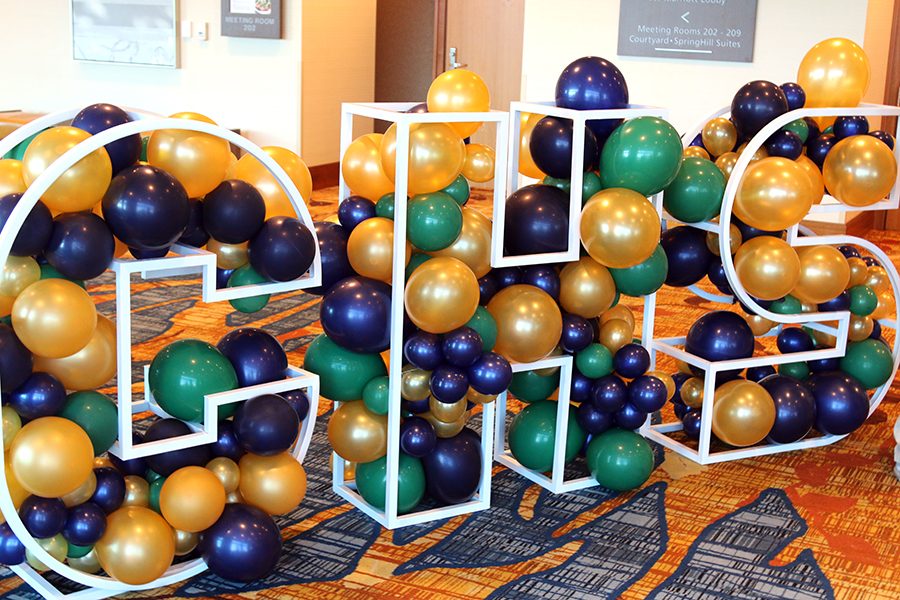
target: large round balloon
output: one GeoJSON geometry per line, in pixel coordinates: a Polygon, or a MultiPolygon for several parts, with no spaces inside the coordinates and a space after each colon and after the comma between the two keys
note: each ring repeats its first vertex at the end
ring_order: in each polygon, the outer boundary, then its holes
{"type": "Polygon", "coordinates": [[[359,137],[350,144],[342,157],[341,172],[348,187],[353,193],[375,202],[386,194],[394,190],[394,182],[387,175],[382,165],[381,152],[381,146],[383,134],[371,133],[359,137]]]}
{"type": "Polygon", "coordinates": [[[568,198],[564,192],[553,186],[536,184],[523,187],[516,191],[507,198],[504,225],[504,250],[507,255],[515,255],[558,252],[567,250],[569,221],[568,198]]]}
{"type": "Polygon", "coordinates": [[[768,236],[760,236],[743,243],[734,257],[734,264],[738,279],[751,296],[767,301],[780,299],[793,290],[800,276],[801,265],[796,250],[779,238],[768,236]]]}
{"type": "MultiPolygon", "coordinates": [[[[167,477],[179,469],[188,466],[203,466],[210,460],[210,447],[206,444],[148,456],[147,463],[152,470],[160,475],[167,477]]],[[[144,436],[143,442],[148,442],[185,436],[193,432],[185,422],[172,418],[158,419],[151,424],[144,436]]]]}
{"type": "Polygon", "coordinates": [[[834,197],[847,205],[857,207],[868,206],[885,198],[893,187],[897,174],[897,162],[891,149],[874,137],[867,135],[858,135],[843,139],[833,146],[827,154],[823,166],[823,171],[825,186],[834,197]]]}
{"type": "Polygon", "coordinates": [[[863,49],[851,40],[843,38],[829,38],[818,43],[810,49],[804,57],[798,69],[797,80],[806,93],[806,107],[853,107],[859,104],[867,88],[870,74],[868,57],[863,49]]]}
{"type": "Polygon", "coordinates": [[[490,258],[491,250],[492,228],[491,220],[474,208],[462,207],[462,227],[458,236],[452,244],[441,250],[433,252],[433,256],[443,256],[456,258],[465,263],[473,272],[478,279],[484,276],[491,270],[490,258]]]}
{"type": "Polygon", "coordinates": [[[92,279],[102,274],[111,264],[115,250],[115,242],[112,233],[104,220],[95,214],[88,212],[66,213],[57,216],[53,221],[53,230],[44,250],[44,255],[48,262],[66,278],[80,280],[92,279]]]}
{"type": "MultiPolygon", "coordinates": [[[[297,215],[297,211],[291,203],[286,193],[270,171],[255,157],[248,153],[240,158],[234,168],[233,178],[243,180],[255,187],[260,192],[265,202],[266,210],[265,219],[277,216],[284,216],[293,217],[297,215]]],[[[308,202],[311,196],[312,188],[312,180],[309,170],[303,160],[297,154],[290,150],[279,146],[266,146],[261,149],[285,171],[300,193],[301,199],[308,202]]]]}
{"type": "Polygon", "coordinates": [[[487,308],[497,322],[498,332],[495,351],[511,361],[520,362],[532,362],[545,357],[557,346],[562,329],[562,317],[557,303],[544,291],[531,285],[518,284],[503,289],[492,298],[487,308]]]}
{"type": "Polygon", "coordinates": [[[849,343],[845,356],[840,360],[840,369],[850,375],[858,381],[867,389],[874,389],[888,382],[893,374],[894,364],[890,348],[882,340],[872,339],[864,339],[866,340],[849,343]]]}
{"type": "Polygon", "coordinates": [[[710,161],[702,158],[689,157],[684,159],[676,177],[664,191],[664,207],[674,218],[687,223],[693,223],[708,220],[719,213],[726,182],[723,172],[710,161]]]}
{"type": "Polygon", "coordinates": [[[442,505],[457,504],[468,501],[479,488],[482,472],[482,457],[480,436],[472,430],[464,427],[458,434],[447,438],[438,437],[433,451],[422,458],[422,464],[425,470],[427,494],[442,505]]]}
{"type": "Polygon", "coordinates": [[[288,363],[284,349],[276,338],[267,332],[257,328],[246,327],[230,331],[218,342],[216,348],[231,362],[237,376],[238,387],[247,387],[284,379],[288,363]]]}
{"type": "MultiPolygon", "coordinates": [[[[231,161],[229,141],[209,134],[179,129],[153,131],[147,144],[147,160],[150,164],[163,170],[178,180],[184,187],[189,197],[194,198],[201,197],[215,189],[226,177],[231,161]]],[[[200,121],[215,125],[214,121],[203,115],[190,112],[171,114],[170,118],[200,121]]]]}
{"type": "Polygon", "coordinates": [[[298,278],[307,272],[316,257],[316,243],[312,234],[306,225],[294,217],[276,216],[267,220],[257,234],[250,242],[248,248],[250,263],[259,274],[273,281],[290,281],[298,278]]]}
{"type": "Polygon", "coordinates": [[[69,356],[84,348],[91,340],[97,324],[97,315],[94,303],[85,290],[70,281],[62,279],[44,279],[32,284],[19,294],[14,303],[11,312],[12,324],[18,338],[35,355],[50,358],[59,358],[69,356]]]}
{"type": "Polygon", "coordinates": [[[756,80],[748,83],[741,87],[733,98],[731,106],[731,117],[741,137],[748,139],[754,136],[767,124],[775,118],[787,112],[788,108],[787,100],[781,88],[772,82],[761,80],[756,80]]]}
{"type": "Polygon", "coordinates": [[[203,206],[203,226],[210,236],[221,242],[232,244],[246,242],[254,236],[262,226],[266,216],[266,207],[262,196],[257,189],[245,181],[234,179],[224,181],[204,197],[203,206]]]}
{"type": "Polygon", "coordinates": [[[300,421],[296,412],[287,400],[276,394],[264,394],[250,399],[240,405],[234,416],[234,432],[239,443],[246,451],[257,455],[270,456],[288,451],[299,436],[300,421]]]}
{"type": "Polygon", "coordinates": [[[239,489],[245,503],[255,506],[272,515],[287,513],[295,509],[305,497],[307,486],[306,472],[294,456],[286,452],[270,456],[261,456],[253,454],[247,454],[240,459],[239,489]]]}
{"type": "MultiPolygon", "coordinates": [[[[398,514],[405,514],[411,512],[419,503],[425,495],[426,483],[425,471],[420,460],[405,453],[400,453],[399,457],[397,509],[398,514]]],[[[360,495],[371,505],[380,510],[385,508],[387,480],[387,463],[386,456],[371,462],[359,464],[357,468],[355,481],[360,495]]]]}
{"type": "MultiPolygon", "coordinates": [[[[427,112],[486,112],[490,110],[490,94],[487,86],[480,76],[473,72],[462,68],[457,68],[446,71],[435,78],[432,82],[427,93],[427,112]]],[[[448,124],[462,139],[469,136],[481,127],[481,122],[459,122],[448,124]]]]}
{"type": "MultiPolygon", "coordinates": [[[[463,168],[466,160],[466,148],[461,137],[453,129],[454,123],[418,123],[410,125],[409,138],[407,193],[412,196],[440,191],[453,183],[463,168]]],[[[388,129],[381,140],[380,150],[381,162],[386,176],[391,180],[395,179],[397,156],[397,124],[393,124],[388,129]]]]}
{"type": "Polygon", "coordinates": [[[800,263],[800,275],[796,285],[791,294],[803,302],[814,304],[823,303],[836,297],[847,288],[850,277],[850,268],[847,260],[839,250],[832,246],[802,246],[796,250],[800,263]]]}
{"type": "Polygon", "coordinates": [[[702,316],[692,324],[686,338],[685,351],[711,361],[719,361],[748,358],[753,355],[755,342],[753,333],[745,320],[738,314],[726,311],[713,311],[702,316]]]}
{"type": "MultiPolygon", "coordinates": [[[[509,444],[511,453],[524,467],[541,472],[546,472],[552,470],[557,422],[557,402],[549,401],[541,401],[526,406],[514,417],[509,430],[509,444]]],[[[577,421],[573,407],[569,405],[567,431],[565,446],[565,462],[568,463],[576,457],[586,438],[586,434],[577,421]]]]}
{"type": "MultiPolygon", "coordinates": [[[[347,245],[347,251],[348,259],[354,271],[363,276],[391,283],[393,259],[393,220],[382,217],[376,217],[367,219],[356,226],[350,234],[347,245]]],[[[407,241],[405,262],[408,263],[411,255],[411,246],[407,241]]]]}
{"type": "Polygon", "coordinates": [[[405,307],[411,321],[418,327],[430,333],[445,333],[465,324],[474,314],[479,302],[478,280],[469,268],[460,260],[450,257],[435,257],[422,264],[410,275],[405,292],[405,307]]]}
{"type": "Polygon", "coordinates": [[[118,437],[118,414],[116,405],[109,397],[94,391],[84,391],[71,394],[67,397],[65,404],[59,412],[59,416],[71,420],[82,428],[90,438],[95,456],[100,456],[110,448],[118,437]]]}
{"type": "Polygon", "coordinates": [[[328,422],[328,440],[334,451],[345,460],[358,463],[364,463],[373,461],[385,455],[387,450],[387,417],[383,415],[378,415],[368,410],[363,402],[357,401],[342,403],[334,412],[328,422]]]}
{"type": "Polygon", "coordinates": [[[737,131],[734,124],[728,119],[721,117],[712,119],[705,124],[701,132],[703,147],[714,157],[720,157],[732,151],[735,147],[738,138],[737,131]]]}
{"type": "MultiPolygon", "coordinates": [[[[116,106],[105,103],[97,103],[84,108],[72,119],[71,126],[85,131],[91,134],[96,134],[116,126],[133,121],[127,112],[116,106]]],[[[135,164],[140,158],[142,146],[140,134],[132,134],[105,145],[104,147],[111,161],[112,173],[116,174],[125,168],[135,164]]]]}
{"type": "MultiPolygon", "coordinates": [[[[548,116],[540,120],[532,129],[529,146],[530,155],[539,169],[552,177],[563,179],[570,179],[572,175],[572,164],[574,148],[574,137],[573,124],[571,120],[548,116]]],[[[583,157],[581,163],[582,172],[597,167],[599,150],[597,140],[593,132],[586,126],[584,134],[583,157]]]]}
{"type": "Polygon", "coordinates": [[[776,408],[772,397],[764,387],[757,383],[737,378],[722,385],[715,392],[712,427],[714,434],[724,442],[733,446],[741,447],[753,445],[761,441],[768,435],[776,421],[776,408]]]}
{"type": "Polygon", "coordinates": [[[662,234],[660,242],[668,262],[668,269],[665,284],[675,287],[685,287],[695,284],[706,276],[710,264],[714,257],[707,247],[706,240],[706,232],[700,229],[688,226],[681,226],[668,229],[662,234]]]}
{"type": "Polygon", "coordinates": [[[98,313],[96,327],[91,338],[83,348],[74,354],[60,358],[35,357],[35,370],[47,372],[59,379],[66,389],[75,391],[90,390],[101,387],[115,376],[117,365],[116,338],[116,324],[98,313]]]}
{"type": "Polygon", "coordinates": [[[648,259],[658,246],[661,225],[659,216],[651,203],[638,192],[622,188],[603,189],[592,197],[583,208],[580,229],[581,241],[590,256],[600,264],[612,268],[627,268],[638,264],[648,259]]]}
{"type": "Polygon", "coordinates": [[[810,179],[803,168],[795,161],[780,157],[770,157],[751,163],[739,185],[734,204],[734,215],[747,225],[768,231],[774,231],[787,228],[800,222],[807,214],[815,199],[816,192],[810,179]]]}
{"type": "Polygon", "coordinates": [[[681,165],[683,146],[679,135],[673,126],[660,118],[647,116],[635,118],[625,122],[613,131],[604,145],[601,153],[600,168],[600,178],[604,188],[628,188],[646,196],[656,194],[668,186],[675,178],[681,165]]]}
{"type": "Polygon", "coordinates": [[[767,439],[775,443],[789,443],[801,439],[807,435],[815,422],[816,408],[815,398],[806,385],[793,378],[774,374],[766,377],[758,382],[772,397],[775,404],[776,413],[775,422],[768,434],[767,439]]]}
{"type": "MultiPolygon", "coordinates": [[[[29,420],[56,415],[62,408],[66,401],[65,389],[62,383],[51,374],[40,372],[34,372],[19,386],[12,391],[6,403],[19,417],[29,420]]],[[[7,448],[12,440],[6,441],[7,448]]]]}
{"type": "Polygon", "coordinates": [[[640,296],[655,293],[664,283],[668,274],[668,259],[663,248],[660,244],[646,260],[631,267],[618,269],[614,268],[609,269],[619,293],[631,296],[640,296]]]}
{"type": "Polygon", "coordinates": [[[211,470],[197,466],[187,466],[176,471],[165,479],[160,491],[159,500],[160,512],[174,529],[194,533],[206,530],[216,522],[223,512],[226,502],[226,492],[221,482],[211,470]]]}
{"type": "Polygon", "coordinates": [[[146,584],[162,576],[172,563],[175,551],[175,541],[172,529],[162,516],[148,508],[137,506],[125,506],[108,516],[106,532],[94,547],[99,561],[105,571],[116,580],[133,585],[146,584]]]}
{"type": "Polygon", "coordinates": [[[337,344],[323,333],[310,344],[304,357],[304,368],[320,376],[321,395],[327,398],[341,402],[361,399],[364,386],[373,378],[388,374],[384,362],[378,353],[365,354],[346,349],[337,344]]]}
{"type": "Polygon", "coordinates": [[[248,583],[263,578],[274,570],[281,553],[281,534],[273,518],[257,507],[239,503],[227,504],[222,514],[213,526],[205,531],[198,548],[204,561],[208,565],[211,572],[227,580],[248,583]]]}
{"type": "Polygon", "coordinates": [[[440,191],[415,196],[408,202],[407,227],[407,236],[410,243],[424,251],[437,251],[447,248],[456,241],[462,231],[463,217],[461,209],[455,200],[446,193],[440,191]]]}
{"type": "Polygon", "coordinates": [[[9,449],[11,470],[20,484],[30,493],[47,498],[64,496],[81,486],[90,475],[93,467],[93,450],[89,436],[75,422],[59,417],[49,416],[36,419],[25,425],[15,437],[9,449]]]}
{"type": "Polygon", "coordinates": [[[391,288],[383,282],[362,277],[348,277],[332,287],[324,297],[321,305],[320,316],[325,333],[336,343],[353,351],[367,353],[386,351],[390,344],[390,320],[391,288]]]}
{"type": "Polygon", "coordinates": [[[861,383],[852,376],[841,372],[813,373],[808,382],[808,386],[815,399],[815,428],[824,434],[837,435],[845,435],[859,428],[865,421],[869,414],[869,401],[865,389],[861,383]]]}
{"type": "Polygon", "coordinates": [[[587,449],[587,463],[592,475],[602,486],[618,491],[622,491],[639,487],[649,478],[654,466],[654,458],[652,449],[647,441],[636,433],[618,428],[613,428],[592,438],[587,449]]]}
{"type": "Polygon", "coordinates": [[[559,302],[563,310],[588,319],[600,316],[612,306],[616,296],[616,285],[608,269],[588,256],[583,256],[576,262],[568,263],[559,274],[560,283],[559,302]]]}
{"type": "MultiPolygon", "coordinates": [[[[32,256],[40,254],[46,246],[51,236],[53,221],[50,211],[43,202],[38,201],[29,213],[16,236],[10,251],[11,256],[32,256]]],[[[12,193],[6,194],[0,189],[0,219],[0,230],[4,227],[11,213],[21,198],[21,193],[12,193]]]]}
{"type": "MultiPolygon", "coordinates": [[[[619,109],[628,107],[629,95],[626,81],[620,70],[612,63],[602,58],[594,56],[586,56],[573,61],[564,69],[557,80],[555,96],[557,106],[578,110],[619,109]]],[[[622,121],[614,119],[588,121],[588,126],[602,142],[622,121]]]]}

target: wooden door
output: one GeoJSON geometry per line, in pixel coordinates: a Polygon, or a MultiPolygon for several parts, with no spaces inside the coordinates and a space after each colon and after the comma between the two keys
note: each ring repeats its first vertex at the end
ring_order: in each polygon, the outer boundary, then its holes
{"type": "MultiPolygon", "coordinates": [[[[895,105],[900,104],[900,1],[895,0],[893,8],[893,20],[891,28],[891,38],[885,86],[884,99],[884,104],[895,105]]],[[[876,215],[875,222],[876,228],[900,231],[900,209],[890,210],[876,215]]],[[[892,133],[896,130],[896,119],[886,117],[882,122],[882,128],[892,133]]]]}

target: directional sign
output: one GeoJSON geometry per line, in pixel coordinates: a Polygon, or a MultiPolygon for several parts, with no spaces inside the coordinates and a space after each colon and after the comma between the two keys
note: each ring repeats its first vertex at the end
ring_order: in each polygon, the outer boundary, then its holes
{"type": "Polygon", "coordinates": [[[745,62],[752,62],[757,10],[757,0],[620,0],[618,54],[624,56],[649,56],[701,60],[745,62]]]}

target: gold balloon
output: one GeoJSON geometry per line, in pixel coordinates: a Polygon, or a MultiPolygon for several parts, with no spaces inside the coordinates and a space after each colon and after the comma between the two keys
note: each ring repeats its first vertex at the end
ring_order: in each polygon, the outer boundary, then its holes
{"type": "Polygon", "coordinates": [[[779,238],[768,236],[759,236],[744,243],[738,250],[733,261],[738,279],[750,295],[763,300],[773,300],[780,299],[793,290],[800,276],[801,265],[796,250],[779,238]]]}
{"type": "Polygon", "coordinates": [[[238,489],[240,478],[240,470],[238,464],[230,458],[224,457],[217,457],[207,463],[206,468],[212,472],[220,482],[225,490],[226,494],[230,493],[238,489]]]}
{"type": "Polygon", "coordinates": [[[212,526],[223,513],[226,502],[226,492],[221,481],[211,470],[197,466],[186,466],[177,470],[166,479],[160,491],[159,500],[161,514],[174,529],[190,532],[200,532],[212,526]]]}
{"type": "Polygon", "coordinates": [[[811,181],[804,168],[794,161],[781,157],[769,157],[750,165],[739,185],[734,205],[734,215],[748,225],[768,231],[775,231],[787,228],[800,222],[808,212],[814,200],[815,192],[811,181]]]}
{"type": "Polygon", "coordinates": [[[60,358],[35,357],[34,370],[49,373],[59,379],[67,390],[77,391],[97,389],[107,383],[116,375],[117,363],[116,338],[116,324],[98,313],[96,329],[86,346],[74,354],[60,358]]]}
{"type": "Polygon", "coordinates": [[[829,150],[823,166],[824,183],[832,195],[845,204],[856,207],[864,207],[875,203],[885,198],[892,188],[897,177],[897,164],[892,150],[885,144],[876,138],[868,135],[856,135],[842,139],[829,150]]]}
{"type": "MultiPolygon", "coordinates": [[[[445,72],[437,76],[431,84],[427,93],[427,107],[429,112],[486,112],[490,110],[490,94],[487,86],[480,76],[469,70],[457,68],[445,72]]],[[[470,136],[478,130],[483,123],[477,122],[448,123],[458,135],[463,138],[470,136]]]]}
{"type": "Polygon", "coordinates": [[[684,381],[681,388],[681,398],[684,404],[691,408],[698,408],[702,407],[704,392],[704,379],[697,377],[692,377],[684,381]]]}
{"type": "MultiPolygon", "coordinates": [[[[381,217],[374,217],[359,223],[350,234],[347,245],[347,252],[349,261],[354,270],[363,276],[391,283],[394,239],[393,220],[381,217]]],[[[411,253],[411,246],[407,241],[405,263],[408,263],[411,253]]]]}
{"type": "Polygon", "coordinates": [[[22,343],[35,355],[51,358],[59,358],[72,355],[86,346],[93,336],[97,321],[96,309],[92,299],[84,289],[68,280],[52,278],[38,281],[27,288],[16,298],[11,311],[13,327],[22,343]]]}
{"type": "Polygon", "coordinates": [[[372,133],[361,136],[352,142],[347,148],[342,159],[341,172],[346,184],[353,193],[371,200],[376,201],[386,194],[394,191],[394,183],[386,174],[382,165],[381,154],[381,145],[383,134],[372,133]]]}
{"type": "Polygon", "coordinates": [[[94,458],[93,465],[95,469],[98,468],[115,468],[112,462],[108,456],[98,456],[94,458]]]}
{"type": "MultiPolygon", "coordinates": [[[[244,154],[234,167],[234,178],[245,181],[253,185],[263,197],[266,207],[266,219],[276,216],[296,217],[298,213],[291,203],[287,194],[272,174],[260,161],[250,154],[244,154]]],[[[312,180],[310,172],[306,164],[294,151],[278,146],[266,146],[261,149],[272,158],[285,171],[300,193],[301,198],[296,201],[310,202],[312,190],[312,180]]]]}
{"type": "Polygon", "coordinates": [[[11,406],[5,405],[2,408],[2,426],[4,445],[4,449],[8,450],[10,447],[14,438],[18,433],[22,426],[21,418],[11,406]]]}
{"type": "Polygon", "coordinates": [[[868,267],[865,283],[875,291],[887,290],[891,289],[890,279],[884,267],[878,266],[868,267]]]}
{"type": "Polygon", "coordinates": [[[478,183],[482,183],[490,181],[494,178],[495,164],[495,153],[494,149],[483,144],[471,143],[465,146],[466,157],[462,169],[462,173],[468,180],[478,183]]]}
{"type": "Polygon", "coordinates": [[[194,550],[200,541],[200,536],[198,533],[179,530],[174,531],[175,537],[175,556],[185,556],[194,550]]]}
{"type": "Polygon", "coordinates": [[[474,404],[479,405],[488,404],[492,402],[497,398],[497,394],[491,395],[487,394],[483,394],[477,391],[470,387],[466,394],[466,400],[474,404]]]}
{"type": "Polygon", "coordinates": [[[874,322],[870,316],[863,316],[851,315],[849,328],[848,339],[853,342],[865,340],[870,336],[874,328],[874,322]]]}
{"type": "Polygon", "coordinates": [[[568,263],[559,274],[560,282],[559,303],[566,312],[575,314],[588,319],[600,316],[611,307],[616,295],[616,288],[615,283],[608,269],[588,256],[583,256],[576,262],[568,263]]]}
{"type": "Polygon", "coordinates": [[[0,197],[15,193],[23,194],[27,188],[24,180],[23,171],[23,165],[21,161],[13,159],[0,159],[0,197]]]}
{"type": "Polygon", "coordinates": [[[149,483],[142,477],[134,475],[127,475],[125,478],[125,497],[122,506],[132,506],[149,507],[149,483]]]}
{"type": "Polygon", "coordinates": [[[614,319],[620,319],[626,321],[633,332],[635,325],[635,318],[634,314],[630,308],[623,304],[618,304],[605,312],[600,316],[599,323],[601,326],[607,322],[614,319]]]}
{"type": "Polygon", "coordinates": [[[680,359],[676,359],[675,361],[678,372],[694,376],[692,368],[690,364],[680,359]]]}
{"type": "Polygon", "coordinates": [[[249,263],[248,243],[244,242],[237,244],[229,244],[210,238],[207,243],[207,250],[216,255],[216,266],[220,269],[236,269],[249,263]]]}
{"type": "Polygon", "coordinates": [[[631,343],[634,333],[634,326],[623,319],[611,319],[600,326],[598,337],[599,343],[606,347],[613,354],[624,345],[631,343]]]}
{"type": "Polygon", "coordinates": [[[820,204],[823,198],[825,191],[825,185],[822,173],[818,166],[804,154],[803,154],[794,161],[801,166],[811,181],[813,188],[813,204],[820,204]]]}
{"type": "Polygon", "coordinates": [[[438,400],[433,397],[429,397],[429,412],[437,419],[446,423],[455,422],[465,414],[467,406],[465,397],[453,403],[445,403],[438,400]]]}
{"type": "MultiPolygon", "coordinates": [[[[462,170],[466,160],[466,146],[461,137],[446,123],[421,123],[411,125],[409,134],[408,171],[408,195],[412,196],[442,190],[453,182],[462,170]]],[[[397,125],[393,124],[386,131],[381,141],[380,153],[383,169],[389,179],[395,180],[396,161],[397,125]]]]}
{"type": "Polygon", "coordinates": [[[660,237],[660,218],[653,206],[643,195],[632,190],[621,188],[609,188],[599,192],[592,197],[583,208],[580,229],[581,240],[589,255],[600,264],[612,268],[624,268],[634,266],[649,258],[658,246],[660,237]]]}
{"type": "Polygon", "coordinates": [[[40,279],[41,272],[37,261],[30,257],[9,256],[6,261],[5,265],[0,270],[0,295],[15,298],[27,287],[40,279]]]}
{"type": "Polygon", "coordinates": [[[73,491],[61,497],[61,499],[67,507],[73,507],[88,501],[93,495],[96,490],[97,483],[96,474],[92,471],[83,484],[73,491]]]}
{"type": "Polygon", "coordinates": [[[495,319],[498,331],[494,351],[511,361],[525,363],[536,361],[545,357],[556,348],[562,329],[562,318],[559,307],[554,299],[541,289],[530,285],[517,284],[505,288],[493,296],[486,308],[495,319]]]}
{"type": "Polygon", "coordinates": [[[774,401],[767,391],[759,384],[751,381],[740,379],[727,382],[717,389],[714,398],[712,429],[714,434],[725,443],[738,447],[751,446],[763,440],[775,424],[776,410],[774,401]]]}
{"type": "Polygon", "coordinates": [[[715,163],[725,177],[726,183],[730,178],[730,177],[738,158],[738,154],[735,152],[727,152],[716,159],[715,163]]]}
{"type": "Polygon", "coordinates": [[[878,300],[878,303],[876,308],[870,316],[872,319],[877,320],[888,318],[896,315],[896,300],[891,290],[889,289],[883,289],[876,292],[878,300]]]}
{"type": "Polygon", "coordinates": [[[676,391],[676,384],[671,375],[659,370],[655,370],[653,371],[649,371],[645,374],[655,377],[664,383],[667,391],[667,400],[670,400],[674,395],[676,391]]]}
{"type": "MultiPolygon", "coordinates": [[[[738,250],[742,243],[742,235],[738,227],[732,223],[729,227],[729,244],[730,252],[733,256],[738,250]]],[[[720,256],[719,239],[719,234],[709,231],[706,233],[706,244],[708,249],[716,256],[720,256]]]]}
{"type": "Polygon", "coordinates": [[[94,453],[90,439],[83,429],[70,420],[53,416],[37,418],[24,426],[15,437],[10,450],[12,471],[24,489],[35,495],[51,498],[64,496],[80,488],[92,473],[94,453]]]}
{"type": "Polygon", "coordinates": [[[465,412],[460,418],[452,422],[445,422],[438,419],[428,411],[418,415],[418,416],[426,419],[433,427],[438,438],[450,438],[460,433],[465,426],[469,415],[465,412]]]}
{"type": "Polygon", "coordinates": [[[263,456],[252,454],[245,454],[240,461],[240,491],[245,503],[255,506],[271,515],[281,515],[296,509],[305,496],[307,487],[307,476],[302,466],[291,454],[285,452],[272,456],[263,456]]]}
{"type": "Polygon", "coordinates": [[[808,51],[802,60],[797,72],[797,81],[806,93],[805,108],[828,107],[856,107],[862,99],[868,85],[869,77],[869,60],[864,50],[851,40],[843,38],[831,38],[819,42],[808,51]]]}
{"type": "Polygon", "coordinates": [[[864,284],[868,275],[868,267],[863,259],[859,257],[851,257],[847,259],[851,274],[848,288],[851,287],[864,284]]]}
{"type": "Polygon", "coordinates": [[[683,149],[683,157],[695,157],[702,158],[707,160],[711,160],[710,154],[702,147],[698,146],[689,146],[683,149]]]}
{"type": "Polygon", "coordinates": [[[91,549],[88,553],[81,557],[77,558],[67,558],[66,561],[69,566],[75,569],[86,573],[93,574],[99,573],[102,569],[96,554],[95,550],[91,549]]]}
{"type": "Polygon", "coordinates": [[[230,152],[228,164],[225,175],[225,179],[236,179],[236,171],[237,167],[238,159],[234,152],[230,152]]]}
{"type": "MultiPolygon", "coordinates": [[[[760,160],[768,157],[768,153],[764,146],[762,146],[756,150],[751,158],[750,163],[752,164],[760,160]]],[[[739,157],[743,153],[747,146],[748,142],[744,142],[736,149],[736,153],[739,157]]]]}
{"type": "Polygon", "coordinates": [[[701,134],[703,145],[713,156],[718,157],[733,150],[737,141],[737,132],[733,123],[727,119],[722,117],[711,119],[703,128],[701,134]]]}
{"type": "Polygon", "coordinates": [[[749,315],[744,317],[755,337],[761,336],[770,331],[775,326],[775,322],[758,315],[749,315]]]}
{"type": "MultiPolygon", "coordinates": [[[[189,197],[194,198],[202,197],[217,187],[224,179],[229,168],[231,155],[230,146],[227,140],[211,135],[194,131],[173,129],[153,131],[147,143],[147,157],[149,164],[165,170],[179,181],[184,187],[189,197]]],[[[192,120],[215,124],[213,120],[194,112],[179,112],[169,118],[192,120]]]]}
{"type": "Polygon", "coordinates": [[[424,400],[430,396],[430,382],[431,372],[417,368],[410,364],[406,364],[403,368],[401,376],[401,397],[406,400],[411,401],[419,401],[424,400]]]}
{"type": "Polygon", "coordinates": [[[536,166],[530,152],[530,144],[531,134],[534,127],[545,115],[529,113],[520,113],[520,126],[518,168],[519,173],[527,177],[535,179],[542,179],[547,175],[536,166]]]}
{"type": "Polygon", "coordinates": [[[345,460],[362,463],[370,462],[382,457],[386,454],[387,437],[387,417],[383,415],[377,415],[368,410],[362,401],[352,401],[341,404],[333,413],[328,423],[328,439],[334,451],[345,460]]]}
{"type": "Polygon", "coordinates": [[[458,238],[447,248],[431,253],[434,256],[446,256],[456,258],[465,263],[473,272],[478,279],[484,276],[491,270],[490,258],[492,234],[492,224],[490,219],[477,210],[463,206],[462,211],[463,220],[461,233],[458,238]]]}
{"type": "MultiPolygon", "coordinates": [[[[66,558],[68,550],[68,543],[61,533],[53,537],[34,540],[54,558],[59,562],[63,562],[66,558]]],[[[27,563],[38,572],[43,572],[50,569],[47,565],[35,556],[27,547],[25,554],[27,563]]]]}
{"type": "Polygon", "coordinates": [[[110,514],[107,519],[107,528],[102,538],[94,546],[97,557],[104,570],[113,578],[128,584],[137,585],[148,583],[162,576],[171,564],[175,555],[175,536],[173,530],[160,515],[148,508],[135,506],[126,506],[110,514]]]}
{"type": "MultiPolygon", "coordinates": [[[[548,377],[556,375],[560,370],[560,366],[552,366],[539,369],[536,369],[532,372],[542,377],[548,377]]],[[[545,358],[549,358],[558,356],[562,356],[564,352],[558,344],[545,358]]]]}
{"type": "Polygon", "coordinates": [[[850,279],[850,268],[846,258],[836,247],[822,245],[798,248],[797,252],[801,267],[799,280],[791,294],[802,301],[817,304],[825,302],[837,296],[846,289],[850,279]]]}
{"type": "Polygon", "coordinates": [[[230,493],[226,496],[226,504],[243,503],[245,502],[239,490],[234,492],[230,493]]]}
{"type": "MultiPolygon", "coordinates": [[[[53,212],[73,212],[89,210],[101,200],[111,180],[112,169],[110,160],[105,148],[100,148],[82,159],[63,173],[41,197],[42,202],[53,212]]],[[[92,136],[86,131],[71,126],[56,126],[39,133],[27,147],[22,162],[22,174],[25,185],[29,186],[57,159],[75,146],[92,136]]]]}
{"type": "Polygon", "coordinates": [[[478,306],[480,295],[478,281],[471,269],[460,260],[450,257],[435,257],[423,263],[409,277],[405,291],[405,304],[408,315],[416,326],[430,333],[440,334],[448,332],[465,324],[474,314],[478,306]]]}

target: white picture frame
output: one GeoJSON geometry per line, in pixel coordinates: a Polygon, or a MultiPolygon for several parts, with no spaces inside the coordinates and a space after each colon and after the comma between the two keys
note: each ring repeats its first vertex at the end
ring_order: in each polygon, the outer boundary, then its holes
{"type": "Polygon", "coordinates": [[[73,59],[78,62],[168,68],[174,69],[179,67],[178,0],[69,0],[73,59]]]}

